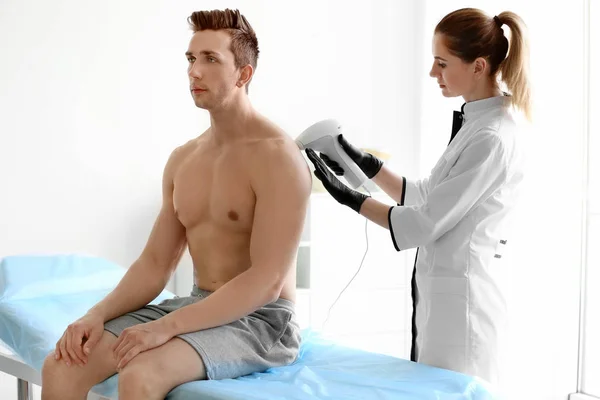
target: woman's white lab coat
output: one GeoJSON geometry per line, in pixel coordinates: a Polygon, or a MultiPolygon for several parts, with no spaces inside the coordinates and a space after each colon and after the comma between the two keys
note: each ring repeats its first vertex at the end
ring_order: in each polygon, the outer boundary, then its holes
{"type": "Polygon", "coordinates": [[[415,181],[405,179],[403,198],[399,205],[390,209],[388,217],[393,243],[397,251],[418,247],[414,278],[413,299],[415,305],[413,346],[415,361],[476,376],[495,384],[499,383],[507,318],[504,286],[508,270],[501,255],[509,241],[508,232],[509,222],[523,174],[518,131],[509,110],[509,96],[499,96],[467,103],[463,107],[462,126],[426,179],[415,181]]]}

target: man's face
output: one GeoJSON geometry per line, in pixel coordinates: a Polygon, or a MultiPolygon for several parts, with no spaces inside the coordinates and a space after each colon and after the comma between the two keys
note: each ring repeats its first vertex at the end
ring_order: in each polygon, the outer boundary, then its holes
{"type": "Polygon", "coordinates": [[[239,78],[239,70],[235,67],[234,56],[230,49],[231,37],[226,31],[205,30],[196,32],[191,39],[186,54],[189,63],[188,68],[191,95],[197,107],[209,110],[217,108],[228,102],[238,88],[236,84],[239,78]]]}

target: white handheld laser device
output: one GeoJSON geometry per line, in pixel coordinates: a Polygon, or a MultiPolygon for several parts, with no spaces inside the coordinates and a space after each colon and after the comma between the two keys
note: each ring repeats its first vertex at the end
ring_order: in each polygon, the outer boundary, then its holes
{"type": "Polygon", "coordinates": [[[338,142],[338,135],[342,133],[341,123],[334,119],[327,119],[318,122],[312,125],[305,130],[296,138],[295,142],[301,150],[309,148],[323,153],[336,162],[344,169],[344,177],[350,186],[355,189],[363,185],[368,179],[359,167],[350,158],[338,142]]]}

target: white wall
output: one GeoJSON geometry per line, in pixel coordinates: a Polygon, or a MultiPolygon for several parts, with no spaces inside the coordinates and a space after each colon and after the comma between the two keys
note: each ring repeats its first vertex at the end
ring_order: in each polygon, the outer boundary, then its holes
{"type": "Polygon", "coordinates": [[[189,35],[185,25],[185,12],[157,1],[150,10],[140,2],[102,3],[67,1],[37,2],[3,1],[0,16],[1,46],[4,50],[1,72],[0,107],[3,111],[0,123],[0,186],[2,190],[0,213],[0,255],[28,252],[85,252],[104,256],[124,265],[129,265],[142,249],[160,204],[160,181],[163,166],[172,148],[199,133],[203,120],[187,96],[184,53],[189,35]]]}
{"type": "Polygon", "coordinates": [[[581,392],[600,397],[600,346],[600,246],[600,194],[600,117],[597,112],[600,108],[600,80],[596,73],[600,68],[600,26],[596,21],[600,21],[600,1],[588,1],[590,7],[589,26],[590,35],[589,48],[590,55],[589,76],[589,106],[590,115],[588,131],[589,148],[588,157],[588,179],[587,238],[586,289],[585,303],[584,333],[581,344],[583,352],[582,365],[583,371],[581,392]]]}

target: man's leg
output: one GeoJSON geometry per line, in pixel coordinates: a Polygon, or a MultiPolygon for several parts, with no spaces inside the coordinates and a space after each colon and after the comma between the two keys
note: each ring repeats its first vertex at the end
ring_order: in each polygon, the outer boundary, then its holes
{"type": "Polygon", "coordinates": [[[136,400],[140,399],[149,400],[163,400],[172,389],[181,384],[196,380],[206,379],[206,371],[201,357],[189,344],[178,338],[173,338],[162,346],[140,353],[129,362],[119,374],[119,400],[136,400]]]}
{"type": "Polygon", "coordinates": [[[87,365],[81,366],[74,364],[67,366],[64,360],[55,361],[54,352],[50,353],[45,360],[42,370],[42,400],[85,400],[90,389],[95,385],[110,377],[116,373],[116,360],[110,347],[117,339],[111,332],[104,331],[102,338],[93,349],[91,353],[88,357],[87,365]]]}

